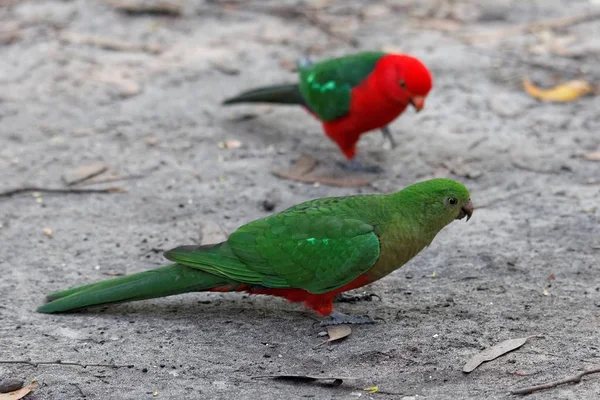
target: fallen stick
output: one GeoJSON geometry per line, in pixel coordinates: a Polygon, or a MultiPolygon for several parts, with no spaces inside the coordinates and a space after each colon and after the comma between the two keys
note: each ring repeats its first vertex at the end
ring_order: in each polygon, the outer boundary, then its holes
{"type": "Polygon", "coordinates": [[[587,369],[575,375],[561,379],[542,384],[537,385],[523,388],[511,391],[510,394],[517,395],[523,395],[530,394],[537,391],[557,387],[557,386],[569,383],[579,383],[584,376],[597,373],[600,373],[600,367],[593,368],[587,369]]]}
{"type": "Polygon", "coordinates": [[[133,368],[135,365],[127,365],[105,364],[83,364],[75,362],[64,362],[60,360],[52,361],[42,361],[36,362],[25,360],[0,360],[0,364],[26,364],[31,366],[36,367],[40,365],[56,365],[77,366],[85,368],[90,367],[94,367],[119,368],[133,368]]]}
{"type": "Polygon", "coordinates": [[[142,1],[120,0],[109,0],[108,3],[118,11],[131,15],[151,15],[175,17],[181,16],[183,12],[182,7],[180,4],[174,2],[164,1],[142,1]]]}
{"type": "Polygon", "coordinates": [[[32,186],[27,186],[23,187],[7,190],[9,191],[0,192],[0,197],[10,197],[18,194],[32,192],[48,193],[71,194],[82,194],[93,193],[108,194],[125,192],[126,190],[121,187],[111,187],[104,189],[89,189],[67,188],[48,188],[32,186]]]}

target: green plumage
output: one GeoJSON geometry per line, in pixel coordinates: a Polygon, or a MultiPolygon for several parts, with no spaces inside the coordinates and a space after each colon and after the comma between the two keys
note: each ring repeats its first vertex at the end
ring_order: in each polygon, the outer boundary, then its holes
{"type": "Polygon", "coordinates": [[[370,268],[379,257],[379,240],[373,232],[374,227],[360,220],[349,208],[356,204],[360,199],[343,204],[335,203],[336,207],[328,207],[328,199],[306,203],[304,208],[297,206],[275,215],[255,221],[241,227],[229,236],[227,242],[220,245],[217,253],[211,251],[207,252],[203,247],[182,247],[171,250],[164,254],[167,259],[241,282],[273,288],[300,288],[316,294],[328,292],[351,281],[370,268]],[[347,212],[340,212],[348,207],[347,212]]]}
{"type": "Polygon", "coordinates": [[[352,88],[360,84],[374,69],[377,62],[386,53],[378,52],[362,52],[357,54],[326,60],[299,68],[299,84],[289,84],[270,86],[248,91],[224,101],[223,104],[231,104],[249,102],[265,102],[269,103],[305,105],[323,121],[332,121],[348,114],[352,95],[352,88]]]}
{"type": "Polygon", "coordinates": [[[40,312],[48,313],[65,311],[98,304],[138,300],[221,287],[235,288],[244,285],[263,288],[298,288],[313,294],[323,294],[344,286],[364,274],[372,282],[401,266],[431,242],[439,230],[461,215],[461,207],[469,203],[469,193],[462,185],[447,179],[435,179],[410,186],[398,192],[387,195],[365,195],[318,199],[299,204],[277,214],[248,223],[231,234],[226,242],[205,246],[182,246],[166,252],[165,257],[176,264],[157,269],[63,291],[48,296],[49,303],[39,308],[40,312]],[[449,205],[448,198],[456,199],[457,203],[449,205]]]}
{"type": "Polygon", "coordinates": [[[123,277],[116,278],[70,289],[54,293],[48,296],[49,303],[38,308],[38,312],[45,313],[54,313],[83,308],[94,305],[114,303],[128,301],[134,301],[167,296],[196,291],[204,291],[217,286],[223,286],[236,283],[222,277],[199,271],[178,264],[174,264],[123,277]]]}
{"type": "Polygon", "coordinates": [[[352,94],[352,88],[360,84],[374,69],[377,62],[386,53],[378,52],[364,52],[356,54],[328,60],[317,63],[310,67],[300,70],[300,91],[310,109],[323,121],[332,121],[349,113],[352,94]]]}

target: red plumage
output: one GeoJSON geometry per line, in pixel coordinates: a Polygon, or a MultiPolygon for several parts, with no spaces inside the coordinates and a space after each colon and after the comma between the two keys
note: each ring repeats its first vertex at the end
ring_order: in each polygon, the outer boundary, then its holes
{"type": "Polygon", "coordinates": [[[414,58],[401,55],[390,54],[383,57],[378,61],[372,73],[359,85],[353,88],[349,113],[342,117],[332,121],[327,121],[322,123],[325,133],[337,144],[348,159],[354,158],[356,151],[356,145],[362,134],[385,127],[402,114],[406,108],[411,103],[420,111],[424,105],[424,100],[432,87],[432,80],[430,72],[421,62],[414,58]]]}
{"type": "Polygon", "coordinates": [[[307,307],[324,316],[329,315],[333,310],[333,300],[337,295],[346,291],[358,288],[370,283],[369,279],[363,274],[353,281],[333,291],[321,294],[312,294],[302,289],[292,288],[275,288],[253,287],[249,285],[243,285],[235,287],[227,286],[215,288],[210,291],[215,292],[231,292],[229,291],[245,292],[258,295],[269,295],[284,298],[291,302],[302,302],[307,307]]]}

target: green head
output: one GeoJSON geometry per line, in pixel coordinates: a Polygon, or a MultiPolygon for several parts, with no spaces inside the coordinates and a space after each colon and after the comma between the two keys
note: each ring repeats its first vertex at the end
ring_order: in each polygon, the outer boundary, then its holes
{"type": "Polygon", "coordinates": [[[413,209],[418,210],[417,212],[423,224],[431,224],[434,229],[439,230],[454,220],[466,217],[468,222],[473,212],[473,206],[470,199],[470,192],[460,183],[449,179],[439,178],[413,184],[396,193],[401,196],[403,203],[409,203],[413,209]]]}

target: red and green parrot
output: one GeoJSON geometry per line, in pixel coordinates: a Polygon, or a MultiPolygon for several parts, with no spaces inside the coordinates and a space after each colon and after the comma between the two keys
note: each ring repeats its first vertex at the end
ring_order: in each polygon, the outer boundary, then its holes
{"type": "Polygon", "coordinates": [[[432,87],[432,78],[428,69],[419,59],[403,54],[391,54],[380,52],[362,52],[356,54],[327,60],[312,64],[307,62],[299,63],[299,83],[270,86],[247,91],[224,101],[223,104],[247,103],[252,102],[301,105],[322,122],[324,132],[338,145],[349,162],[345,165],[352,169],[370,169],[362,167],[354,158],[356,154],[356,145],[361,135],[379,128],[394,147],[396,145],[389,130],[388,125],[404,112],[407,106],[411,105],[419,112],[424,106],[425,99],[432,87]]]}
{"type": "Polygon", "coordinates": [[[57,313],[103,304],[141,300],[192,292],[246,292],[251,294],[279,296],[293,302],[302,302],[309,308],[328,318],[322,322],[322,326],[345,323],[373,323],[368,316],[352,317],[333,310],[333,299],[339,294],[374,282],[402,266],[430,244],[439,231],[454,220],[472,216],[473,208],[468,190],[460,183],[447,179],[434,179],[414,184],[392,194],[323,198],[305,202],[278,213],[243,225],[230,235],[226,241],[217,244],[178,247],[166,252],[165,257],[174,263],[156,269],[61,291],[48,295],[48,302],[37,310],[43,313],[57,313]]]}

